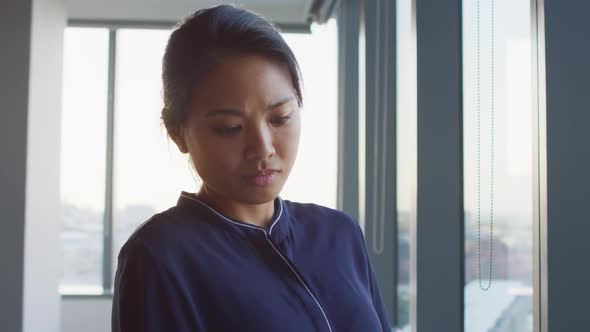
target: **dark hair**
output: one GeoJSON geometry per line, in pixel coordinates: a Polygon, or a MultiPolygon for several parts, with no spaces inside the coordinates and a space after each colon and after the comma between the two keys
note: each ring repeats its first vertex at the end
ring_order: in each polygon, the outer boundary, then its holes
{"type": "Polygon", "coordinates": [[[265,56],[286,66],[289,71],[299,106],[302,106],[301,79],[300,68],[294,55],[274,25],[264,18],[250,11],[238,8],[231,5],[221,5],[214,7],[200,10],[182,20],[177,28],[170,36],[163,59],[163,94],[164,108],[161,115],[162,120],[169,134],[178,135],[181,126],[186,118],[189,99],[194,87],[206,79],[207,74],[227,55],[254,54],[265,56]]]}

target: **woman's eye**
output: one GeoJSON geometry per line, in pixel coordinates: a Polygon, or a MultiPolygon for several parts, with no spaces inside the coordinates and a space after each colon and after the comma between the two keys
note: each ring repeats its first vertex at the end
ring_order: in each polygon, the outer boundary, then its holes
{"type": "Polygon", "coordinates": [[[240,131],[241,127],[242,126],[235,126],[231,127],[219,127],[214,129],[218,134],[226,136],[230,136],[236,134],[240,131]]]}
{"type": "Polygon", "coordinates": [[[273,125],[278,126],[285,124],[287,121],[291,119],[291,116],[283,116],[285,117],[280,117],[272,119],[271,122],[273,125]]]}

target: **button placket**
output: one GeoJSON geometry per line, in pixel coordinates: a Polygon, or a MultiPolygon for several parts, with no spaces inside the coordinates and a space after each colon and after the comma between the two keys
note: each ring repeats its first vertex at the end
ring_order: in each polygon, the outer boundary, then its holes
{"type": "Polygon", "coordinates": [[[332,327],[323,308],[307,284],[291,262],[288,259],[274,243],[271,238],[269,233],[263,230],[265,234],[265,238],[272,248],[280,257],[289,268],[306,290],[313,300],[319,309],[323,317],[328,328],[328,331],[332,332],[332,327]]]}

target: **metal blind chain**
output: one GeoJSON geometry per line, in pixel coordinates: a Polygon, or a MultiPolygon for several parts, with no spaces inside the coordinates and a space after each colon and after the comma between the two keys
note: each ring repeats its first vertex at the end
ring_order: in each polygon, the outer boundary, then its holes
{"type": "Polygon", "coordinates": [[[493,253],[493,236],[494,202],[494,111],[495,107],[494,82],[495,75],[494,58],[494,0],[491,0],[491,93],[491,175],[490,181],[491,185],[490,225],[489,256],[489,273],[487,286],[484,287],[482,282],[481,259],[481,166],[480,154],[481,146],[481,125],[480,121],[481,109],[481,72],[480,67],[481,63],[480,42],[480,0],[477,3],[477,209],[478,231],[478,277],[480,289],[486,291],[490,289],[492,281],[493,253]]]}

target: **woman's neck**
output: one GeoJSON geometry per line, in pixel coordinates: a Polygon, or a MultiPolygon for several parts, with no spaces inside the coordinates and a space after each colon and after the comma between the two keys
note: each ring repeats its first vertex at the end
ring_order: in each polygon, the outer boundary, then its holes
{"type": "Polygon", "coordinates": [[[213,208],[225,216],[232,219],[264,228],[268,227],[272,221],[272,218],[274,214],[274,201],[270,201],[262,204],[248,204],[235,201],[226,196],[221,195],[213,190],[204,185],[196,195],[199,199],[213,208]]]}

